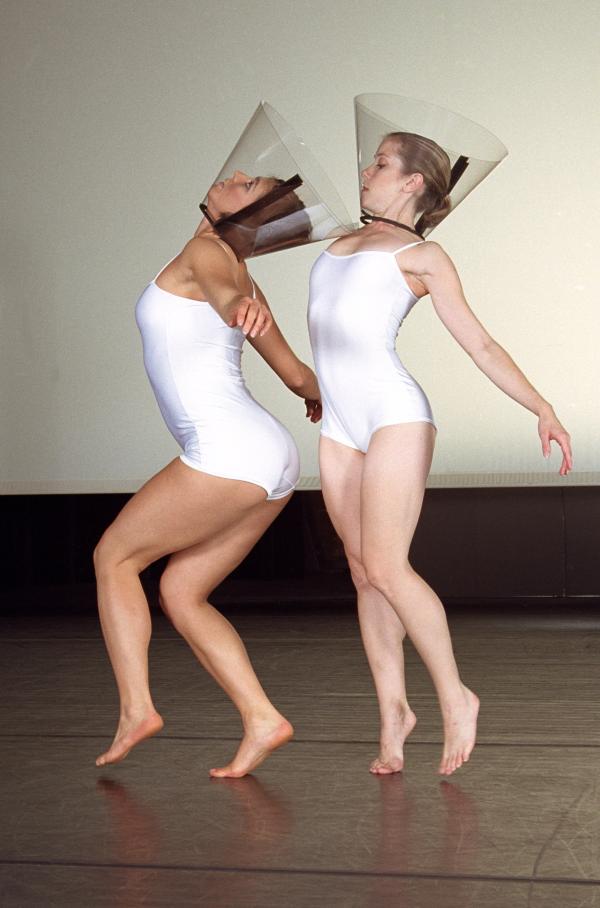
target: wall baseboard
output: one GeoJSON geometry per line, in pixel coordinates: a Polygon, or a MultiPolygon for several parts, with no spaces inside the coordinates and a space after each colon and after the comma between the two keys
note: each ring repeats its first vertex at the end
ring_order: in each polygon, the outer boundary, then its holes
{"type": "MultiPolygon", "coordinates": [[[[491,472],[430,474],[427,481],[427,488],[451,488],[455,489],[484,488],[555,487],[600,486],[600,472],[594,471],[571,472],[567,477],[560,476],[553,465],[552,472],[497,473],[491,472]]],[[[132,494],[142,486],[147,479],[114,480],[105,479],[101,480],[82,480],[0,481],[0,496],[25,495],[132,494]]],[[[320,491],[320,476],[301,476],[298,485],[298,491],[320,491]]]]}

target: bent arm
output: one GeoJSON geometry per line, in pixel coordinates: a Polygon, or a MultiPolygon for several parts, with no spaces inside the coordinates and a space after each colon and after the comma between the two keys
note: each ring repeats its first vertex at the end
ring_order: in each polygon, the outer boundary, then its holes
{"type": "Polygon", "coordinates": [[[265,333],[270,326],[270,315],[268,308],[244,293],[240,285],[240,269],[234,255],[224,248],[221,244],[207,238],[197,237],[188,242],[185,251],[185,259],[197,284],[201,287],[205,298],[227,325],[240,327],[246,335],[250,332],[254,335],[260,332],[265,333]]]}
{"type": "MultiPolygon", "coordinates": [[[[274,320],[270,329],[264,336],[248,339],[259,354],[289,389],[299,396],[311,400],[318,400],[320,395],[315,375],[311,368],[298,358],[287,342],[274,320]]],[[[255,284],[257,297],[267,306],[268,305],[261,289],[255,284]]]]}

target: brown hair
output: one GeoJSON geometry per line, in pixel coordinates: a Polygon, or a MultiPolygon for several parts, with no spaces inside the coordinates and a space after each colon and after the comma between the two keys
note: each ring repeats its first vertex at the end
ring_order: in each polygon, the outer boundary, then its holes
{"type": "Polygon", "coordinates": [[[396,153],[401,160],[407,173],[421,173],[424,180],[424,187],[418,199],[418,208],[422,213],[418,223],[419,230],[430,230],[443,220],[451,209],[449,190],[451,175],[451,162],[445,150],[432,140],[417,134],[402,132],[392,132],[384,137],[396,143],[396,153]]]}
{"type": "MultiPolygon", "coordinates": [[[[216,226],[217,232],[233,249],[236,255],[240,259],[301,244],[309,239],[313,227],[308,213],[299,214],[305,210],[305,204],[294,191],[289,191],[245,217],[243,210],[233,215],[230,221],[226,216],[216,226]],[[290,218],[286,230],[279,230],[274,226],[284,218],[290,218]],[[260,246],[256,245],[260,229],[261,233],[260,246]],[[267,228],[272,223],[275,229],[271,232],[267,228]],[[293,213],[298,213],[298,218],[290,219],[293,213]]],[[[275,187],[284,185],[286,181],[272,177],[275,187]]]]}

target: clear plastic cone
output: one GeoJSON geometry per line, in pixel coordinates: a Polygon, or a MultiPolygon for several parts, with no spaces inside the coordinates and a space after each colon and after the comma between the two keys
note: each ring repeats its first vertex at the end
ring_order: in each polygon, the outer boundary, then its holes
{"type": "Polygon", "coordinates": [[[240,260],[345,234],[355,227],[335,188],[303,141],[277,111],[265,102],[261,102],[237,142],[200,206],[204,214],[222,238],[234,251],[240,260]]]}
{"type": "MultiPolygon", "coordinates": [[[[355,120],[359,175],[371,163],[382,140],[389,133],[401,132],[419,135],[435,142],[444,149],[450,160],[452,171],[450,182],[451,213],[466,197],[500,162],[509,152],[501,141],[487,129],[457,113],[429,103],[394,94],[377,93],[355,96],[355,120]]],[[[415,225],[421,234],[425,235],[435,228],[420,226],[417,218],[415,225]]]]}

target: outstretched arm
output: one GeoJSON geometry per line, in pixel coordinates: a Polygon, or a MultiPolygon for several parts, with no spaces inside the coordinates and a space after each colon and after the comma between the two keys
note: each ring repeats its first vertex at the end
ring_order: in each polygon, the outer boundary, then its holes
{"type": "MultiPolygon", "coordinates": [[[[274,319],[267,334],[257,337],[250,337],[249,341],[265,361],[291,391],[305,400],[307,417],[313,422],[317,422],[322,416],[320,394],[316,377],[312,369],[298,358],[285,339],[274,319]]],[[[255,284],[257,297],[268,309],[268,305],[260,288],[255,284]]]]}
{"type": "Polygon", "coordinates": [[[489,334],[470,308],[465,298],[460,280],[451,259],[437,243],[429,242],[422,248],[422,271],[419,276],[430,294],[436,313],[454,338],[469,355],[481,371],[500,389],[538,417],[538,429],[544,457],[549,457],[551,440],[558,442],[564,457],[558,473],[565,476],[572,468],[572,455],[569,435],[556,416],[552,407],[537,391],[509,355],[489,334]]]}

